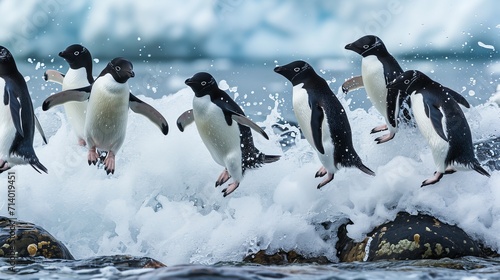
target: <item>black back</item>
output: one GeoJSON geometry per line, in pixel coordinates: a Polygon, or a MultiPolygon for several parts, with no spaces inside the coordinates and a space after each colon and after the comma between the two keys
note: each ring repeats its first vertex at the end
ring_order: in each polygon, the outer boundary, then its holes
{"type": "Polygon", "coordinates": [[[360,167],[362,164],[360,159],[353,146],[351,128],[345,110],[324,79],[319,76],[309,64],[303,61],[295,61],[286,65],[274,68],[274,71],[282,75],[286,78],[291,81],[294,86],[303,83],[303,88],[307,91],[310,109],[312,110],[311,122],[311,126],[316,147],[320,152],[325,153],[321,143],[321,135],[317,135],[317,133],[321,134],[322,123],[326,113],[329,130],[334,148],[334,166],[339,164],[345,167],[360,167]]]}
{"type": "Polygon", "coordinates": [[[78,69],[84,67],[86,70],[88,83],[91,84],[95,81],[92,75],[92,58],[91,54],[88,49],[83,46],[79,44],[74,44],[69,46],[65,50],[60,52],[59,56],[65,59],[68,63],[71,69],[78,69]]]}
{"type": "Polygon", "coordinates": [[[108,73],[112,75],[115,81],[119,83],[124,83],[128,81],[128,79],[134,77],[135,73],[133,71],[133,66],[131,62],[121,57],[117,57],[110,61],[102,71],[98,77],[101,77],[108,73]]]}
{"type": "MultiPolygon", "coordinates": [[[[208,95],[210,96],[210,100],[221,109],[224,114],[225,120],[228,126],[232,124],[233,120],[231,116],[235,113],[245,115],[243,110],[237,104],[227,93],[219,88],[216,81],[211,74],[204,72],[200,72],[185,81],[186,85],[190,86],[194,92],[196,97],[202,97],[208,95]]],[[[265,159],[263,154],[255,147],[250,127],[245,126],[237,123],[240,133],[240,137],[242,157],[242,162],[243,172],[248,168],[254,168],[261,165],[265,159]]]]}
{"type": "Polygon", "coordinates": [[[36,158],[33,147],[33,140],[35,127],[34,122],[34,112],[31,98],[24,78],[18,70],[14,59],[11,53],[4,47],[0,45],[0,77],[5,80],[5,85],[3,99],[3,103],[10,106],[11,114],[14,122],[19,122],[21,127],[17,129],[14,140],[10,148],[9,153],[18,155],[25,158],[30,162],[36,158]],[[22,130],[22,136],[19,131],[19,130],[22,130]]]}
{"type": "Polygon", "coordinates": [[[434,128],[441,137],[449,143],[449,150],[445,162],[448,165],[452,163],[460,163],[466,165],[470,165],[477,162],[474,153],[470,128],[464,114],[459,105],[459,103],[468,108],[470,106],[463,96],[447,87],[440,84],[421,72],[415,70],[411,70],[405,72],[387,86],[398,89],[409,95],[413,93],[422,94],[426,114],[431,120],[434,128]],[[446,121],[445,133],[441,124],[443,116],[446,121]],[[441,109],[444,115],[441,113],[441,109]]]}

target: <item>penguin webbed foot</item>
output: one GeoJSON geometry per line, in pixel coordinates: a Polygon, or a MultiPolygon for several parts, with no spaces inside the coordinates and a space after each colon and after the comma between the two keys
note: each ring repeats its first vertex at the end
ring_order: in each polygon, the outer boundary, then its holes
{"type": "Polygon", "coordinates": [[[388,130],[388,128],[386,124],[384,124],[373,128],[370,133],[372,134],[377,133],[379,132],[388,130]]]}
{"type": "Polygon", "coordinates": [[[327,174],[327,172],[326,168],[322,166],[316,173],[315,176],[315,178],[322,177],[327,174]]]}
{"type": "Polygon", "coordinates": [[[317,189],[319,189],[326,185],[327,184],[334,179],[334,174],[330,173],[328,173],[328,175],[319,185],[318,183],[317,189]]]}
{"type": "Polygon", "coordinates": [[[444,174],[440,172],[435,172],[433,177],[427,179],[423,181],[421,187],[423,187],[429,185],[434,184],[440,181],[444,174]]]}
{"type": "Polygon", "coordinates": [[[236,181],[228,185],[228,187],[222,190],[223,196],[225,197],[232,193],[233,192],[238,188],[240,183],[236,181]]]}
{"type": "Polygon", "coordinates": [[[112,174],[114,174],[115,168],[115,156],[113,152],[109,151],[107,154],[107,155],[103,162],[105,171],[107,175],[112,174]]]}
{"type": "Polygon", "coordinates": [[[96,147],[94,146],[89,149],[88,156],[88,164],[91,165],[96,165],[98,160],[99,156],[96,150],[96,147]]]}
{"type": "Polygon", "coordinates": [[[220,175],[217,180],[215,184],[216,189],[219,185],[220,186],[229,180],[231,177],[226,168],[220,175]]]}
{"type": "Polygon", "coordinates": [[[395,135],[395,133],[389,133],[382,136],[378,137],[373,141],[375,141],[377,142],[377,144],[381,144],[389,141],[393,139],[395,135]]]}
{"type": "Polygon", "coordinates": [[[0,174],[3,173],[3,172],[8,170],[11,169],[11,168],[7,161],[1,160],[0,161],[0,174]]]}

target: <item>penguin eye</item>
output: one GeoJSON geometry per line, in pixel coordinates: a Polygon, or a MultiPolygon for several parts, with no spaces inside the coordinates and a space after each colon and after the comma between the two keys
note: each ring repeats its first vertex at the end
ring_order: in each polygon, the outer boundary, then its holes
{"type": "Polygon", "coordinates": [[[208,83],[206,81],[202,81],[201,84],[203,86],[204,86],[208,83]]]}
{"type": "Polygon", "coordinates": [[[410,82],[409,78],[408,80],[407,78],[404,82],[404,84],[408,85],[410,82]]]}
{"type": "Polygon", "coordinates": [[[78,56],[80,52],[79,51],[75,51],[74,54],[76,56],[78,56]]]}
{"type": "Polygon", "coordinates": [[[299,69],[301,68],[298,67],[294,68],[295,73],[296,72],[299,72],[301,70],[299,69]]]}
{"type": "Polygon", "coordinates": [[[364,50],[365,49],[368,49],[369,47],[369,45],[363,45],[364,50]]]}
{"type": "Polygon", "coordinates": [[[115,66],[114,68],[118,73],[121,69],[121,67],[119,66],[115,66]]]}

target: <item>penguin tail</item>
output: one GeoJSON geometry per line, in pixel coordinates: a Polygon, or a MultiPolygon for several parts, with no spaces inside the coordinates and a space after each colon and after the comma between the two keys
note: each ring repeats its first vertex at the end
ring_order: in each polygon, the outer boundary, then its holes
{"type": "Polygon", "coordinates": [[[471,164],[471,168],[480,174],[485,176],[490,177],[490,174],[479,164],[480,163],[476,161],[471,164]]]}
{"type": "Polygon", "coordinates": [[[29,160],[29,164],[39,173],[41,173],[41,171],[48,174],[48,170],[36,157],[29,160]]]}
{"type": "Polygon", "coordinates": [[[359,163],[356,164],[356,167],[363,172],[369,175],[374,176],[376,175],[374,171],[373,171],[362,163],[360,160],[359,163]]]}
{"type": "Polygon", "coordinates": [[[277,161],[282,157],[279,155],[269,155],[261,154],[261,161],[263,164],[272,163],[277,161]]]}

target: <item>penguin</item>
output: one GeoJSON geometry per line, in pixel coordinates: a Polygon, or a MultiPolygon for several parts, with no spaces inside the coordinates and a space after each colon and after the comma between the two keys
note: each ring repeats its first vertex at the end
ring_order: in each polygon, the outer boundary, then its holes
{"type": "Polygon", "coordinates": [[[107,154],[103,161],[104,166],[107,174],[114,174],[115,168],[115,156],[122,145],[125,138],[128,114],[128,109],[145,116],[156,125],[158,126],[163,134],[167,136],[168,130],[168,124],[164,117],[156,110],[133,95],[129,89],[128,80],[135,76],[132,63],[124,58],[119,57],[110,61],[102,71],[92,85],[77,89],[63,91],[52,95],[43,102],[42,109],[45,111],[56,105],[62,104],[72,101],[88,101],[84,130],[85,134],[85,140],[88,146],[88,165],[96,164],[99,158],[98,151],[106,151],[107,154]]]}
{"type": "Polygon", "coordinates": [[[276,67],[274,71],[288,79],[293,84],[293,109],[302,132],[309,143],[317,153],[322,165],[315,177],[322,177],[327,174],[329,175],[316,187],[319,189],[328,183],[333,180],[335,172],[342,167],[356,167],[366,174],[374,176],[374,172],[364,165],[355,150],[353,145],[350,125],[345,110],[324,79],[320,77],[308,63],[300,60],[295,61],[283,66],[276,67]]]}
{"type": "Polygon", "coordinates": [[[421,133],[427,141],[431,149],[433,157],[437,170],[433,177],[429,178],[422,182],[422,187],[436,183],[446,174],[454,173],[456,167],[461,167],[474,170],[478,173],[490,177],[489,173],[482,167],[476,158],[474,152],[471,133],[469,126],[464,114],[459,105],[460,104],[467,108],[471,107],[466,99],[458,93],[453,90],[438,83],[419,71],[415,70],[411,70],[403,73],[393,81],[386,86],[389,88],[399,90],[405,95],[410,95],[412,107],[413,115],[421,133]]]}
{"type": "MultiPolygon", "coordinates": [[[[80,44],[74,44],[69,46],[64,50],[59,53],[59,56],[65,59],[68,63],[70,67],[65,75],[55,70],[47,70],[44,75],[45,80],[62,84],[62,90],[77,89],[91,85],[94,81],[92,73],[92,57],[90,51],[80,44]]],[[[83,146],[87,145],[84,139],[84,131],[85,115],[87,108],[87,101],[79,102],[73,101],[64,104],[64,108],[67,118],[77,137],[79,145],[83,146]]]]}
{"type": "MultiPolygon", "coordinates": [[[[343,92],[347,94],[348,92],[359,88],[364,87],[369,98],[374,107],[385,118],[385,124],[376,127],[371,130],[371,134],[387,130],[390,132],[375,139],[378,144],[384,143],[394,138],[398,128],[398,117],[400,110],[404,105],[403,100],[397,100],[398,94],[397,90],[391,89],[387,89],[386,85],[400,75],[403,71],[397,61],[387,50],[383,42],[379,37],[372,35],[366,35],[351,43],[346,45],[345,49],[356,52],[362,56],[361,75],[352,78],[346,81],[342,86],[343,92]]],[[[411,117],[408,113],[408,109],[403,111],[407,122],[411,117]]]]}
{"type": "Polygon", "coordinates": [[[177,119],[177,125],[180,131],[184,131],[185,127],[194,121],[203,142],[209,151],[214,161],[225,168],[215,183],[215,187],[221,186],[232,177],[234,181],[222,190],[223,196],[227,196],[236,190],[241,182],[246,170],[259,167],[263,164],[275,162],[280,159],[280,155],[265,155],[256,148],[254,144],[251,129],[261,134],[264,138],[269,139],[268,135],[256,124],[246,117],[243,111],[227,93],[219,88],[215,79],[210,73],[200,72],[184,81],[193,91],[195,95],[193,99],[193,109],[185,112],[177,119]]]}
{"type": "Polygon", "coordinates": [[[0,174],[16,165],[30,164],[38,173],[44,172],[48,173],[47,169],[39,160],[33,148],[34,129],[37,127],[46,143],[45,135],[35,116],[31,98],[24,78],[18,70],[14,58],[7,48],[0,46],[0,87],[3,93],[3,101],[0,106],[0,174]]]}

